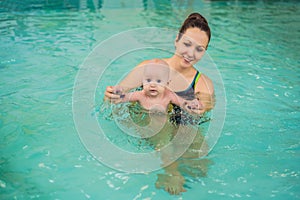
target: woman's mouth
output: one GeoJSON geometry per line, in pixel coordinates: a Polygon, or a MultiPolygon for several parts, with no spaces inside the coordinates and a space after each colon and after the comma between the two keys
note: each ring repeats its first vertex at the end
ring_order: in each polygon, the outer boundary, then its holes
{"type": "Polygon", "coordinates": [[[189,64],[193,61],[187,58],[183,57],[183,58],[186,64],[187,63],[189,64]]]}
{"type": "Polygon", "coordinates": [[[190,61],[186,59],[184,59],[184,61],[186,64],[190,64],[190,61]]]}

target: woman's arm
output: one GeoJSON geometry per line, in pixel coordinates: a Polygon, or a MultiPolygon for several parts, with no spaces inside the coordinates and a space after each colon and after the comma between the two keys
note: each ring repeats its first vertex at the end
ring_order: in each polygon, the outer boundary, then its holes
{"type": "MultiPolygon", "coordinates": [[[[118,84],[122,89],[125,92],[131,89],[136,88],[142,85],[142,79],[144,71],[144,67],[142,67],[150,61],[146,60],[141,63],[128,73],[126,77],[118,84]]],[[[106,88],[104,100],[110,100],[113,102],[118,101],[120,97],[120,95],[114,93],[114,86],[107,86],[106,88]]]]}
{"type": "Polygon", "coordinates": [[[114,95],[118,96],[117,100],[116,98],[114,102],[115,103],[120,103],[129,102],[133,102],[140,101],[141,100],[143,96],[142,95],[142,91],[137,91],[126,93],[125,94],[123,90],[119,85],[117,86],[110,86],[114,95]]]}
{"type": "Polygon", "coordinates": [[[215,103],[215,98],[213,82],[206,76],[203,74],[202,73],[196,85],[195,90],[195,96],[202,104],[204,112],[210,111],[214,107],[215,103]]]}

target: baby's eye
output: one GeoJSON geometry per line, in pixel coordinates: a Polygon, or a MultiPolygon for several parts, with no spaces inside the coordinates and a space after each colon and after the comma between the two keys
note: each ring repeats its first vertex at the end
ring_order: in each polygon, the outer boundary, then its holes
{"type": "Polygon", "coordinates": [[[158,78],[157,83],[161,83],[161,80],[159,79],[158,78]]]}
{"type": "Polygon", "coordinates": [[[146,79],[146,82],[149,82],[147,83],[151,82],[151,79],[146,79]]]}

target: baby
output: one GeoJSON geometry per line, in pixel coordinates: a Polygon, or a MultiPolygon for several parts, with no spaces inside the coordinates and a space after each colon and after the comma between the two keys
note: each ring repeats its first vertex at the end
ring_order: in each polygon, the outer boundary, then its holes
{"type": "Polygon", "coordinates": [[[168,89],[169,79],[170,70],[168,65],[165,61],[158,59],[154,59],[144,66],[144,72],[142,81],[143,89],[140,91],[136,91],[127,93],[123,93],[121,88],[119,86],[115,86],[115,92],[113,93],[120,95],[120,99],[119,102],[139,102],[142,107],[147,110],[152,111],[159,111],[166,112],[169,104],[171,103],[177,105],[186,110],[192,113],[195,113],[202,108],[202,105],[198,99],[190,100],[186,100],[182,98],[177,95],[172,91],[168,89]]]}

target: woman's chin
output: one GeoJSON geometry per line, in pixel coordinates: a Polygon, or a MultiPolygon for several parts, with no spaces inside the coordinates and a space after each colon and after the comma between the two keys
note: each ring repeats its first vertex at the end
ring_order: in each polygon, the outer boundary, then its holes
{"type": "Polygon", "coordinates": [[[189,67],[193,65],[188,61],[184,59],[183,59],[181,63],[182,63],[182,66],[187,67],[189,67]]]}

